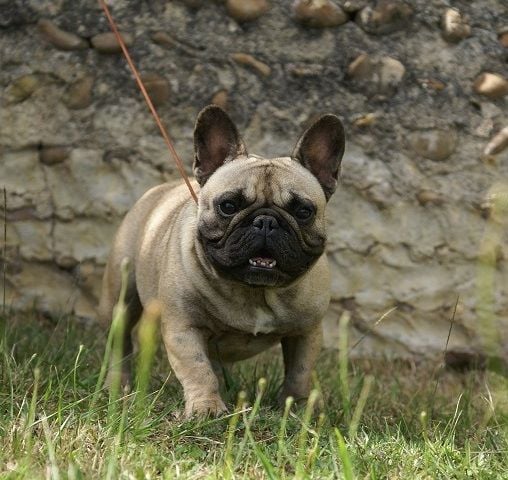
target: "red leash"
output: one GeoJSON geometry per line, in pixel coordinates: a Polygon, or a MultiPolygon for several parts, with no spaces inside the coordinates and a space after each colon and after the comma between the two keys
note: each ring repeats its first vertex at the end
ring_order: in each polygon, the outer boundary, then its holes
{"type": "Polygon", "coordinates": [[[193,188],[185,171],[182,161],[177,153],[169,136],[149,96],[137,70],[131,58],[127,48],[121,36],[106,4],[104,0],[99,0],[100,4],[104,11],[112,30],[115,35],[130,68],[149,108],[158,126],[164,140],[171,154],[180,174],[185,182],[190,192],[192,197],[197,204],[198,201],[197,196],[193,188]]]}

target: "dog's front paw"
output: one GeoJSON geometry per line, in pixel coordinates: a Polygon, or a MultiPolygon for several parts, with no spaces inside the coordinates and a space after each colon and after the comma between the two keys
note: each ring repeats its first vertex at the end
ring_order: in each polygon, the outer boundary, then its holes
{"type": "Polygon", "coordinates": [[[196,417],[219,416],[223,413],[227,412],[227,408],[222,400],[219,395],[214,397],[205,398],[197,399],[192,401],[190,400],[186,402],[185,411],[185,417],[187,418],[196,417]]]}

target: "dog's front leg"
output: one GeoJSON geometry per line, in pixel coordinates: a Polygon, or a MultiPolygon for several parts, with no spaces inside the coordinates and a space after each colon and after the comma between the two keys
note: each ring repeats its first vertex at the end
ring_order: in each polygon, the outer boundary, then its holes
{"type": "Polygon", "coordinates": [[[182,327],[182,325],[174,325],[178,322],[168,322],[163,319],[162,326],[163,337],[169,361],[184,390],[185,406],[185,416],[188,418],[194,415],[218,415],[227,410],[225,405],[220,396],[219,389],[219,382],[208,357],[206,336],[200,329],[193,327],[182,327]]]}
{"type": "Polygon", "coordinates": [[[312,373],[321,348],[322,338],[322,328],[320,323],[313,329],[305,334],[291,337],[284,337],[281,341],[282,346],[285,370],[285,375],[280,398],[283,403],[287,397],[291,396],[296,400],[302,400],[308,397],[310,390],[312,373]]]}

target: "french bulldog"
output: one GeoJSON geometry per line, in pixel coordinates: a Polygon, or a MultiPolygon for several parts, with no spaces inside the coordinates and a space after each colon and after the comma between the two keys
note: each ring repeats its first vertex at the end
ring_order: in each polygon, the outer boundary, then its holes
{"type": "Polygon", "coordinates": [[[104,274],[100,310],[103,321],[108,325],[120,293],[122,261],[128,259],[130,266],[127,289],[127,316],[122,375],[124,383],[128,383],[130,374],[128,358],[132,352],[131,332],[148,302],[156,298],[162,306],[161,331],[170,364],[184,391],[186,416],[222,414],[226,408],[219,391],[219,383],[216,366],[248,358],[280,342],[282,347],[285,375],[281,391],[281,399],[291,396],[298,400],[308,398],[312,373],[320,349],[322,336],[321,322],[330,301],[330,275],[325,251],[326,233],[325,208],[336,187],[345,144],[344,128],[338,117],[330,114],[322,116],[302,134],[290,156],[266,158],[248,153],[245,145],[230,117],[219,107],[212,105],[203,109],[197,117],[194,133],[194,178],[192,182],[198,196],[198,205],[193,201],[185,185],[162,184],[146,192],[127,214],[116,235],[104,274]]]}

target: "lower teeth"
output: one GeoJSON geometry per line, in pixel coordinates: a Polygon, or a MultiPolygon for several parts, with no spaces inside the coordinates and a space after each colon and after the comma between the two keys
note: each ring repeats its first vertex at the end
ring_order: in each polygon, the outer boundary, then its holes
{"type": "Polygon", "coordinates": [[[272,268],[276,265],[276,261],[274,260],[269,262],[265,261],[249,259],[249,263],[253,266],[260,267],[268,268],[272,268]]]}

